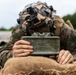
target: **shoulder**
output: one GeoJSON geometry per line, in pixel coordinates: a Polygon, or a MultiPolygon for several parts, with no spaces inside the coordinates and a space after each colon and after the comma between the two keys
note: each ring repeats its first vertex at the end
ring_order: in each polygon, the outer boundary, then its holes
{"type": "Polygon", "coordinates": [[[61,23],[64,23],[64,20],[62,19],[63,18],[57,15],[53,16],[56,18],[54,19],[61,23]]]}

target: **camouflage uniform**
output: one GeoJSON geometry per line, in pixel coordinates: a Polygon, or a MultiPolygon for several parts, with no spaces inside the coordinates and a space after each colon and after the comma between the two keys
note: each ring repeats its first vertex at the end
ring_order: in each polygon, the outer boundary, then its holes
{"type": "Polygon", "coordinates": [[[72,54],[73,52],[74,54],[75,48],[75,44],[76,42],[75,37],[76,39],[76,34],[74,30],[74,29],[70,23],[71,22],[66,22],[66,24],[63,20],[63,19],[56,15],[53,15],[54,10],[55,11],[52,6],[48,7],[47,4],[39,2],[35,3],[35,5],[31,4],[30,4],[31,6],[30,7],[26,6],[25,8],[22,12],[21,11],[19,15],[19,19],[17,20],[19,24],[19,27],[18,28],[13,30],[12,33],[12,34],[9,41],[0,51],[0,64],[3,68],[3,66],[7,59],[10,59],[8,58],[12,57],[12,48],[15,42],[21,39],[22,36],[26,36],[26,35],[30,36],[33,34],[31,33],[38,32],[51,32],[53,36],[56,35],[54,36],[59,36],[60,38],[61,45],[61,49],[70,50],[72,54]],[[38,22],[37,23],[35,22],[34,21],[34,20],[38,22]],[[29,21],[32,20],[31,22],[29,21]]]}

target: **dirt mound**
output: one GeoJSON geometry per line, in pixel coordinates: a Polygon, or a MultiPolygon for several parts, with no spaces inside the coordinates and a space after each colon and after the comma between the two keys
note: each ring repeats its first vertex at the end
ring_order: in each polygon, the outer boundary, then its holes
{"type": "Polygon", "coordinates": [[[76,63],[63,65],[58,64],[57,62],[49,58],[36,56],[37,57],[33,56],[29,56],[25,57],[21,57],[15,58],[10,58],[5,64],[3,70],[2,68],[0,73],[2,73],[0,75],[76,75],[76,63]]]}

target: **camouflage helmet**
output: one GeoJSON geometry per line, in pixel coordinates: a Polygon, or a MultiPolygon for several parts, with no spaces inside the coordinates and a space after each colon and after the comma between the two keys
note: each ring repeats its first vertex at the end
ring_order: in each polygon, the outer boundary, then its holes
{"type": "Polygon", "coordinates": [[[19,13],[19,19],[17,21],[21,26],[25,21],[27,25],[26,25],[29,30],[33,30],[37,32],[37,31],[40,32],[47,32],[51,30],[54,29],[53,23],[54,15],[55,10],[54,10],[52,6],[48,6],[47,3],[43,3],[38,1],[39,2],[33,3],[32,3],[28,5],[25,6],[24,10],[19,13]],[[51,27],[52,29],[50,29],[51,27]]]}

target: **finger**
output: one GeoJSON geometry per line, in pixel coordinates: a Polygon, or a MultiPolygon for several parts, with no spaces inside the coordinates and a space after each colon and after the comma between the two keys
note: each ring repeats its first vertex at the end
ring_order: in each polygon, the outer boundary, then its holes
{"type": "Polygon", "coordinates": [[[75,61],[74,60],[73,55],[67,63],[71,63],[75,61]]]}
{"type": "Polygon", "coordinates": [[[20,40],[16,42],[15,45],[24,44],[24,45],[28,44],[29,46],[30,42],[24,40],[20,40]]]}
{"type": "Polygon", "coordinates": [[[58,56],[57,62],[58,61],[59,63],[65,51],[63,50],[61,50],[58,56]]]}
{"type": "Polygon", "coordinates": [[[70,53],[62,64],[65,64],[73,62],[74,60],[73,56],[72,56],[70,53]]]}
{"type": "Polygon", "coordinates": [[[30,52],[25,52],[27,53],[22,53],[17,55],[17,57],[22,57],[26,56],[30,54],[30,52]]]}
{"type": "Polygon", "coordinates": [[[64,59],[62,63],[63,64],[69,63],[69,61],[71,58],[71,54],[69,53],[64,59]]]}
{"type": "Polygon", "coordinates": [[[13,53],[16,54],[24,53],[29,52],[33,52],[33,50],[21,49],[19,50],[14,50],[13,53]]]}
{"type": "Polygon", "coordinates": [[[13,48],[13,50],[18,49],[33,49],[33,46],[27,45],[14,45],[13,48]]]}
{"type": "Polygon", "coordinates": [[[23,49],[19,50],[14,50],[13,53],[13,57],[18,57],[19,56],[20,58],[20,54],[22,57],[21,53],[22,55],[24,52],[25,56],[26,56],[26,55],[31,53],[32,52],[34,51],[32,50],[26,50],[23,49]]]}
{"type": "Polygon", "coordinates": [[[69,61],[70,55],[69,51],[65,51],[62,57],[59,62],[61,65],[65,60],[66,58],[68,62],[68,59],[69,61]]]}

